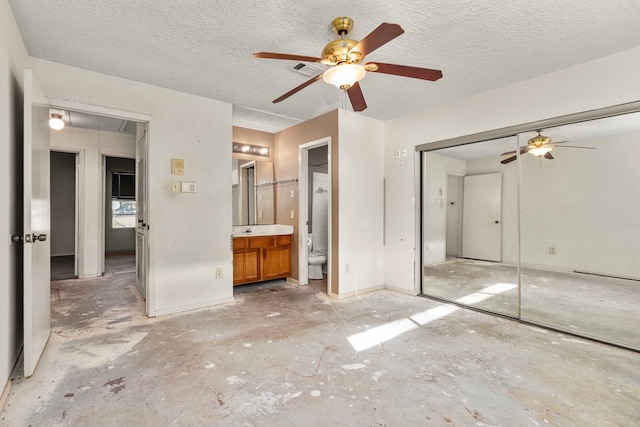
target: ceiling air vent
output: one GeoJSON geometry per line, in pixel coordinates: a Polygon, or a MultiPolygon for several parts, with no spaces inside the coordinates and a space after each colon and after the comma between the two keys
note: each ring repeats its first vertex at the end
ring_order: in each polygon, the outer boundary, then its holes
{"type": "Polygon", "coordinates": [[[308,77],[314,77],[322,73],[327,70],[327,67],[321,64],[311,63],[306,63],[300,62],[289,68],[292,69],[291,70],[308,77]]]}

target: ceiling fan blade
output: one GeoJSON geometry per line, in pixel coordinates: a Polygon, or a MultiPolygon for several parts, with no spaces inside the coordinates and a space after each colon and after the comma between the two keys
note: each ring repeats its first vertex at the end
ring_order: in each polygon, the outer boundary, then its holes
{"type": "Polygon", "coordinates": [[[554,158],[550,152],[548,152],[544,154],[544,158],[549,159],[549,160],[554,159],[554,158]]]}
{"type": "Polygon", "coordinates": [[[361,53],[363,57],[367,55],[405,32],[398,24],[383,23],[375,29],[361,40],[358,44],[351,49],[351,51],[356,51],[361,53]]]}
{"type": "Polygon", "coordinates": [[[568,145],[564,145],[556,147],[555,146],[556,143],[553,143],[551,146],[555,148],[571,148],[590,149],[596,149],[595,147],[577,146],[568,145]]]}
{"type": "Polygon", "coordinates": [[[413,78],[431,81],[435,81],[442,78],[442,72],[439,70],[416,67],[375,62],[377,63],[368,63],[365,65],[374,64],[378,67],[371,67],[371,69],[367,68],[368,71],[394,75],[413,78]]]}
{"type": "Polygon", "coordinates": [[[357,112],[363,111],[368,107],[365,100],[360,86],[357,81],[351,88],[346,91],[348,95],[354,111],[357,112]]]}
{"type": "Polygon", "coordinates": [[[254,58],[275,59],[288,60],[310,62],[320,62],[322,58],[315,57],[298,55],[277,53],[269,52],[258,52],[253,54],[254,58]]]}
{"type": "Polygon", "coordinates": [[[319,75],[314,77],[308,80],[307,81],[291,90],[278,98],[272,101],[273,103],[277,103],[282,101],[286,99],[292,95],[303,89],[322,78],[322,74],[319,75]]]}
{"type": "Polygon", "coordinates": [[[505,155],[509,155],[517,153],[516,152],[515,150],[513,151],[503,152],[505,153],[500,154],[501,156],[505,155]]]}
{"type": "Polygon", "coordinates": [[[517,156],[514,155],[514,156],[504,159],[500,162],[503,164],[507,164],[515,160],[516,160],[517,156]]]}

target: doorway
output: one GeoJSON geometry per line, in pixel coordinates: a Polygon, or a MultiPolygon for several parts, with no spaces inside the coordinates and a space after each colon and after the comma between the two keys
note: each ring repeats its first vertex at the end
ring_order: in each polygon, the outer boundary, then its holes
{"type": "Polygon", "coordinates": [[[78,255],[77,250],[77,209],[78,181],[77,176],[78,154],[70,152],[56,151],[50,151],[50,174],[51,250],[51,281],[62,280],[77,278],[78,255]]]}
{"type": "Polygon", "coordinates": [[[136,180],[136,168],[135,159],[109,156],[104,156],[105,173],[103,177],[105,185],[104,212],[105,217],[104,238],[104,275],[134,271],[136,260],[136,220],[137,212],[135,184],[136,180]]]}
{"type": "Polygon", "coordinates": [[[331,224],[331,198],[332,194],[331,163],[331,138],[325,138],[300,145],[299,152],[299,284],[308,285],[328,294],[331,294],[331,257],[332,253],[331,224]]]}
{"type": "Polygon", "coordinates": [[[462,235],[463,201],[463,177],[458,175],[447,174],[446,201],[446,258],[453,258],[462,257],[462,235]]]}

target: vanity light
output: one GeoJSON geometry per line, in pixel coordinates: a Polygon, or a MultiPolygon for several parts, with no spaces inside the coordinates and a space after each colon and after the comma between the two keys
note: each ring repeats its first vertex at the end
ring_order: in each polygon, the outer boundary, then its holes
{"type": "Polygon", "coordinates": [[[269,147],[247,144],[244,144],[235,142],[232,145],[232,153],[238,153],[254,155],[263,156],[268,157],[270,151],[269,147]]]}
{"type": "Polygon", "coordinates": [[[49,124],[50,128],[54,129],[55,130],[59,130],[63,129],[65,125],[62,119],[64,112],[63,110],[56,110],[50,109],[50,117],[49,124]]]}

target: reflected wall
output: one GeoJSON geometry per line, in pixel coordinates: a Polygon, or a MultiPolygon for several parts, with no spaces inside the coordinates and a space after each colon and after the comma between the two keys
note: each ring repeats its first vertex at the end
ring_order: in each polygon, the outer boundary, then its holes
{"type": "Polygon", "coordinates": [[[542,129],[542,135],[550,138],[539,156],[533,155],[530,141],[539,134],[534,131],[517,133],[511,137],[422,152],[422,287],[425,295],[461,304],[588,337],[634,348],[640,349],[640,332],[633,326],[640,317],[640,169],[637,165],[640,152],[640,114],[632,113],[542,129]]]}

